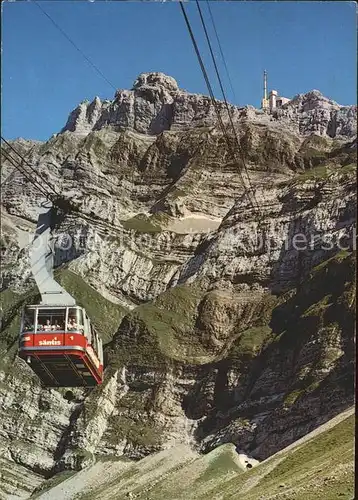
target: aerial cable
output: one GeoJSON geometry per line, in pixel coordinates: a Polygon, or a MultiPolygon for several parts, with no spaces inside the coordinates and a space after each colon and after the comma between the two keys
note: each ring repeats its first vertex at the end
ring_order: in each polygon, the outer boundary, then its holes
{"type": "MultiPolygon", "coordinates": [[[[19,162],[18,158],[12,157],[9,152],[3,148],[1,149],[1,153],[26,179],[30,182],[50,201],[57,205],[58,201],[62,196],[53,188],[23,157],[12,145],[1,136],[1,139],[27,164],[35,175],[39,177],[44,183],[48,185],[56,196],[55,199],[52,193],[48,193],[45,189],[37,180],[37,178],[34,179],[19,162]]],[[[76,209],[80,213],[90,220],[92,220],[88,215],[76,209]]],[[[6,179],[3,184],[8,180],[6,179]]]]}
{"type": "Polygon", "coordinates": [[[22,175],[27,181],[33,184],[36,188],[44,197],[50,201],[51,201],[51,197],[48,192],[31,177],[26,170],[23,169],[12,157],[5,153],[6,154],[3,153],[5,157],[5,159],[11,163],[22,175]]]}
{"type": "Polygon", "coordinates": [[[229,83],[234,100],[236,101],[236,97],[234,89],[232,83],[230,75],[226,61],[221,45],[216,27],[213,15],[211,9],[209,0],[206,0],[207,7],[210,15],[211,21],[215,34],[219,49],[225,69],[229,83]]]}
{"type": "Polygon", "coordinates": [[[203,62],[193,33],[192,30],[190,23],[183,6],[181,0],[179,3],[185,20],[187,25],[188,30],[200,65],[207,86],[211,99],[215,102],[214,106],[216,107],[216,103],[213,91],[203,62]]]}
{"type": "MultiPolygon", "coordinates": [[[[27,181],[34,185],[38,192],[42,194],[45,198],[52,202],[55,207],[64,208],[59,205],[59,199],[54,198],[52,194],[50,194],[35,180],[31,176],[23,167],[19,164],[18,159],[14,159],[8,152],[2,148],[1,153],[5,158],[10,163],[20,172],[27,181]]],[[[77,207],[72,206],[73,210],[74,210],[85,220],[90,223],[97,223],[99,221],[84,212],[77,207]]],[[[112,225],[103,223],[103,225],[120,234],[122,234],[122,231],[112,225]]]]}
{"type": "MultiPolygon", "coordinates": [[[[202,59],[189,21],[184,8],[181,0],[179,3],[187,26],[198,60],[206,83],[218,120],[219,124],[224,136],[228,143],[228,149],[231,150],[230,140],[227,135],[225,127],[222,120],[216,99],[215,99],[213,91],[202,59]]],[[[245,184],[243,181],[244,186],[245,188],[245,184]]]]}
{"type": "Polygon", "coordinates": [[[32,178],[31,177],[21,164],[19,164],[17,159],[12,157],[9,153],[10,152],[3,150],[2,148],[1,153],[5,158],[8,161],[28,180],[28,182],[32,183],[38,190],[48,198],[48,194],[41,185],[40,185],[32,178]]]}
{"type": "Polygon", "coordinates": [[[201,23],[203,27],[208,45],[211,56],[212,59],[214,64],[215,70],[219,83],[220,87],[224,100],[224,101],[227,106],[227,101],[224,89],[222,83],[221,79],[216,62],[213,52],[210,40],[203,17],[201,9],[198,0],[196,0],[197,10],[198,8],[200,19],[201,19],[201,23]]]}
{"type": "Polygon", "coordinates": [[[38,184],[31,177],[17,162],[7,153],[4,152],[6,151],[1,151],[1,153],[5,158],[10,163],[24,176],[27,181],[31,183],[48,199],[49,199],[49,194],[38,184]]]}
{"type": "MultiPolygon", "coordinates": [[[[224,101],[228,114],[229,119],[234,135],[235,141],[237,145],[239,152],[241,156],[241,160],[246,174],[249,187],[253,191],[248,172],[241,149],[240,143],[238,138],[232,118],[231,110],[230,110],[225,93],[221,79],[212,48],[210,40],[200,6],[198,0],[196,0],[196,4],[198,9],[201,21],[205,34],[211,56],[220,87],[224,101]]],[[[253,196],[255,200],[256,205],[259,206],[255,198],[253,193],[253,196]]]]}
{"type": "MultiPolygon", "coordinates": [[[[235,160],[235,153],[231,146],[230,139],[227,135],[227,132],[221,117],[217,102],[214,96],[210,82],[203,62],[196,41],[188,18],[185,11],[182,1],[179,2],[191,39],[206,83],[216,113],[218,118],[219,124],[225,139],[227,143],[229,152],[230,152],[235,160]]],[[[239,171],[239,175],[243,185],[245,192],[247,192],[246,185],[240,170],[239,171]]],[[[250,203],[252,203],[250,199],[250,203]]]]}
{"type": "MultiPolygon", "coordinates": [[[[189,21],[184,8],[180,0],[180,5],[187,27],[195,50],[202,72],[207,85],[208,90],[218,119],[219,124],[224,137],[227,143],[228,149],[235,161],[235,153],[231,146],[230,139],[227,134],[218,106],[217,102],[214,96],[210,82],[203,62],[189,21]]],[[[239,175],[244,188],[245,192],[247,191],[246,184],[239,169],[239,175]]]]}
{"type": "MultiPolygon", "coordinates": [[[[54,199],[53,195],[48,193],[37,181],[33,179],[29,173],[19,164],[17,158],[16,160],[8,154],[9,153],[2,150],[1,153],[5,158],[8,161],[22,174],[27,181],[34,185],[39,192],[47,199],[53,203],[56,207],[56,199],[54,199]]],[[[78,210],[84,217],[91,221],[93,219],[86,214],[83,213],[78,210]]],[[[8,180],[6,179],[3,184],[8,180]]]]}
{"type": "MultiPolygon", "coordinates": [[[[15,170],[12,170],[10,174],[6,177],[0,185],[0,187],[2,187],[6,184],[12,180],[13,175],[15,172],[15,170]]],[[[33,150],[35,146],[33,146],[27,153],[26,151],[26,156],[29,156],[33,150]]],[[[2,151],[1,152],[2,154],[2,151]]]]}
{"type": "Polygon", "coordinates": [[[46,180],[46,179],[39,174],[23,157],[16,149],[12,147],[1,135],[1,139],[22,159],[22,162],[24,162],[29,166],[34,175],[33,177],[24,167],[23,164],[20,164],[18,158],[14,158],[9,151],[2,149],[1,152],[4,156],[29,182],[33,184],[40,193],[54,205],[52,206],[68,212],[69,206],[74,209],[70,201],[64,199],[62,195],[57,192],[46,180]],[[49,186],[52,192],[50,194],[43,185],[38,182],[37,175],[41,180],[41,181],[49,186]]]}
{"type": "MultiPolygon", "coordinates": [[[[51,189],[56,196],[59,196],[59,194],[51,185],[39,172],[35,170],[32,166],[8,141],[1,136],[1,140],[15,153],[21,158],[22,162],[26,164],[28,166],[35,176],[39,177],[41,180],[43,182],[51,189]]],[[[9,156],[13,159],[15,159],[9,155],[9,152],[7,152],[8,156],[9,156]]]]}
{"type": "MultiPolygon", "coordinates": [[[[51,194],[48,193],[41,184],[39,184],[37,180],[34,180],[31,176],[19,162],[17,158],[15,159],[11,156],[10,156],[9,152],[2,148],[1,153],[5,158],[7,160],[26,178],[28,182],[32,183],[36,188],[43,196],[54,204],[54,206],[59,206],[58,203],[60,196],[56,194],[56,198],[51,194]]],[[[81,217],[90,222],[98,222],[97,220],[87,214],[76,207],[71,207],[82,216],[81,217]]],[[[118,233],[119,230],[120,229],[115,229],[118,233]]],[[[8,180],[6,179],[3,184],[8,180]]],[[[111,226],[113,230],[113,226],[111,226]]]]}
{"type": "MultiPolygon", "coordinates": [[[[2,148],[1,153],[5,158],[8,161],[20,172],[27,181],[34,185],[39,192],[47,199],[52,202],[55,207],[58,206],[58,198],[56,199],[53,195],[48,193],[37,181],[33,179],[29,173],[18,163],[18,160],[10,156],[8,152],[3,149],[2,148]]],[[[90,222],[96,221],[92,217],[76,208],[76,210],[82,217],[90,222]]],[[[6,179],[3,184],[8,180],[6,179]]]]}
{"type": "Polygon", "coordinates": [[[31,0],[42,12],[51,22],[82,56],[87,62],[116,92],[117,89],[112,83],[104,74],[80,48],[76,44],[69,36],[59,25],[45,10],[36,0],[31,0]]]}

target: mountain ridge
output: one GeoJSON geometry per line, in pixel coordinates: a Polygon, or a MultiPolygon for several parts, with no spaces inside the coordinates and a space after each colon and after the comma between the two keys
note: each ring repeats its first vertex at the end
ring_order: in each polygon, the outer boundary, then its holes
{"type": "MultiPolygon", "coordinates": [[[[135,90],[117,94],[119,102],[103,110],[98,102],[86,116],[87,104],[73,122],[77,131],[65,130],[44,143],[11,142],[52,187],[78,207],[55,226],[56,276],[86,310],[105,341],[106,370],[104,384],[89,393],[78,388],[70,402],[60,390],[44,389],[26,364],[15,356],[21,306],[39,298],[29,268],[28,248],[37,218],[37,207],[45,197],[4,159],[2,166],[2,205],[1,246],[2,256],[1,293],[3,320],[0,329],[1,454],[4,473],[3,494],[26,498],[47,478],[87,467],[101,456],[138,460],[181,443],[200,453],[209,453],[230,442],[255,459],[265,459],[353,405],[355,272],[356,150],[353,107],[345,111],[314,93],[270,116],[252,107],[234,111],[234,123],[257,205],[241,183],[242,164],[230,157],[229,147],[216,126],[216,119],[208,97],[179,92],[176,110],[184,111],[165,124],[171,129],[149,134],[150,127],[159,122],[166,93],[178,93],[171,79],[161,95],[157,84],[146,77],[138,80],[135,90]],[[309,244],[301,251],[294,246],[294,235],[304,235],[309,244]],[[60,245],[64,236],[70,237],[70,247],[60,245]],[[137,105],[131,98],[141,91],[137,105]]],[[[235,144],[234,133],[228,133],[231,144],[235,144]]]]}
{"type": "MultiPolygon", "coordinates": [[[[142,73],[136,80],[131,90],[117,90],[113,100],[106,100],[102,102],[98,96],[91,102],[83,102],[70,113],[67,123],[61,132],[69,131],[83,134],[109,126],[118,127],[129,127],[138,132],[157,135],[166,130],[179,130],[188,126],[204,126],[215,117],[214,108],[209,97],[199,94],[192,94],[180,89],[174,79],[162,73],[142,73]]],[[[300,133],[315,132],[333,137],[340,135],[352,137],[355,133],[354,124],[356,117],[356,106],[341,106],[335,102],[325,97],[316,89],[303,94],[298,94],[273,116],[280,119],[285,119],[291,127],[299,127],[300,133]],[[348,119],[349,125],[346,129],[342,128],[342,123],[348,119]],[[317,117],[315,112],[318,108],[323,116],[317,117]],[[326,129],[323,128],[323,119],[326,123],[326,129]]],[[[239,107],[229,104],[229,108],[234,122],[248,114],[255,116],[255,108],[249,106],[239,107]]],[[[216,102],[224,121],[228,122],[227,110],[223,102],[217,99],[216,102]]],[[[256,118],[260,121],[268,117],[259,114],[256,118]]]]}

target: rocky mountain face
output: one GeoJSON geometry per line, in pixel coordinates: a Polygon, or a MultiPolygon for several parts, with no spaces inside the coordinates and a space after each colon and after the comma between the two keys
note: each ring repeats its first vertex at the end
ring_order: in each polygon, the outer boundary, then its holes
{"type": "MultiPolygon", "coordinates": [[[[229,441],[256,459],[263,460],[350,406],[353,402],[355,277],[356,106],[343,107],[314,91],[295,97],[274,115],[250,108],[230,108],[242,155],[240,161],[232,156],[219,128],[210,98],[181,91],[174,79],[160,73],[140,74],[131,91],[117,91],[113,101],[82,103],[71,113],[64,129],[45,143],[17,140],[11,143],[42,177],[41,186],[71,200],[71,210],[57,221],[56,260],[58,279],[87,311],[105,341],[106,370],[104,384],[91,391],[43,388],[26,364],[15,356],[21,305],[39,300],[29,269],[28,246],[36,222],[38,205],[45,195],[16,171],[6,158],[16,156],[6,145],[3,149],[2,190],[2,319],[0,339],[1,487],[5,498],[25,498],[46,479],[63,470],[80,469],[99,457],[139,458],[181,443],[203,453],[229,441]],[[249,185],[243,164],[247,167],[252,190],[247,193],[242,184],[249,185]]],[[[217,102],[225,123],[229,120],[223,103],[217,102]]],[[[229,130],[229,140],[236,144],[229,130]]]]}
{"type": "MultiPolygon", "coordinates": [[[[132,90],[117,90],[113,101],[101,101],[97,96],[92,102],[84,101],[72,112],[62,132],[68,131],[83,135],[109,127],[117,131],[130,128],[138,133],[156,135],[168,130],[185,130],[189,127],[212,125],[216,120],[214,105],[208,96],[192,94],[180,89],[174,79],[161,73],[145,73],[140,75],[134,83],[132,90]]],[[[299,94],[269,117],[265,114],[251,107],[239,108],[229,107],[234,119],[248,117],[260,123],[279,119],[281,123],[285,121],[288,126],[301,134],[315,133],[319,135],[333,137],[339,136],[353,137],[356,133],[357,106],[341,106],[324,96],[317,89],[305,94],[299,94]]],[[[217,101],[217,105],[223,117],[228,118],[227,111],[223,102],[217,101]]]]}

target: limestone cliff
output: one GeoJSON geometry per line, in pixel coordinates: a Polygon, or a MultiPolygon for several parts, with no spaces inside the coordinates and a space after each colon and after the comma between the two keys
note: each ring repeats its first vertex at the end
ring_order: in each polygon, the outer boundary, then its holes
{"type": "MultiPolygon", "coordinates": [[[[250,107],[231,110],[253,190],[248,196],[242,185],[242,164],[232,160],[218,127],[210,98],[180,90],[174,79],[160,73],[141,74],[130,91],[117,91],[113,101],[83,103],[71,113],[63,130],[43,144],[16,140],[13,144],[56,191],[71,200],[76,208],[56,224],[58,278],[87,310],[107,345],[105,351],[107,369],[104,384],[92,391],[74,390],[72,396],[61,390],[41,388],[39,381],[15,354],[21,305],[39,299],[29,269],[27,246],[36,222],[34,208],[43,196],[3,159],[2,179],[8,177],[2,189],[2,303],[0,387],[2,492],[23,499],[45,480],[60,471],[81,468],[99,456],[137,458],[182,443],[205,453],[228,441],[261,461],[353,404],[353,359],[355,214],[356,107],[342,107],[315,91],[296,97],[272,116],[250,107]],[[293,241],[298,232],[308,243],[299,251],[293,241]]],[[[219,102],[225,121],[224,104],[219,102]]]]}
{"type": "MultiPolygon", "coordinates": [[[[216,120],[214,107],[209,97],[197,94],[192,94],[180,89],[174,79],[161,73],[142,73],[134,83],[132,90],[118,90],[115,95],[113,101],[101,101],[97,96],[92,102],[86,101],[82,102],[70,115],[66,125],[62,130],[84,135],[92,131],[110,127],[116,130],[129,128],[140,133],[157,135],[166,130],[181,130],[190,127],[212,125],[216,120]]],[[[356,132],[357,106],[340,106],[336,102],[325,97],[317,89],[305,94],[300,94],[296,96],[280,110],[269,116],[251,107],[238,109],[233,106],[229,106],[235,121],[248,116],[260,123],[279,119],[286,122],[291,128],[303,135],[313,133],[320,135],[353,137],[356,132]]],[[[227,112],[223,103],[218,100],[218,107],[223,115],[227,120],[227,112]]]]}

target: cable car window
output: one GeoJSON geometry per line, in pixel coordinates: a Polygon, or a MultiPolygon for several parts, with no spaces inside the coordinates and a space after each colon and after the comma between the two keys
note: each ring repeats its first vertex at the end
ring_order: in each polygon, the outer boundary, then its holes
{"type": "Polygon", "coordinates": [[[84,332],[84,324],[82,310],[74,308],[69,308],[68,313],[68,319],[67,330],[70,331],[78,331],[82,333],[84,332]]]}
{"type": "Polygon", "coordinates": [[[96,353],[98,353],[98,345],[97,334],[91,324],[92,341],[92,345],[96,353]]]}
{"type": "Polygon", "coordinates": [[[64,331],[65,327],[65,315],[66,309],[52,309],[54,310],[46,309],[38,309],[37,332],[62,331],[64,331]]]}
{"type": "Polygon", "coordinates": [[[24,327],[23,331],[26,332],[34,332],[35,326],[35,310],[33,309],[27,309],[25,310],[24,319],[24,327]]]}

